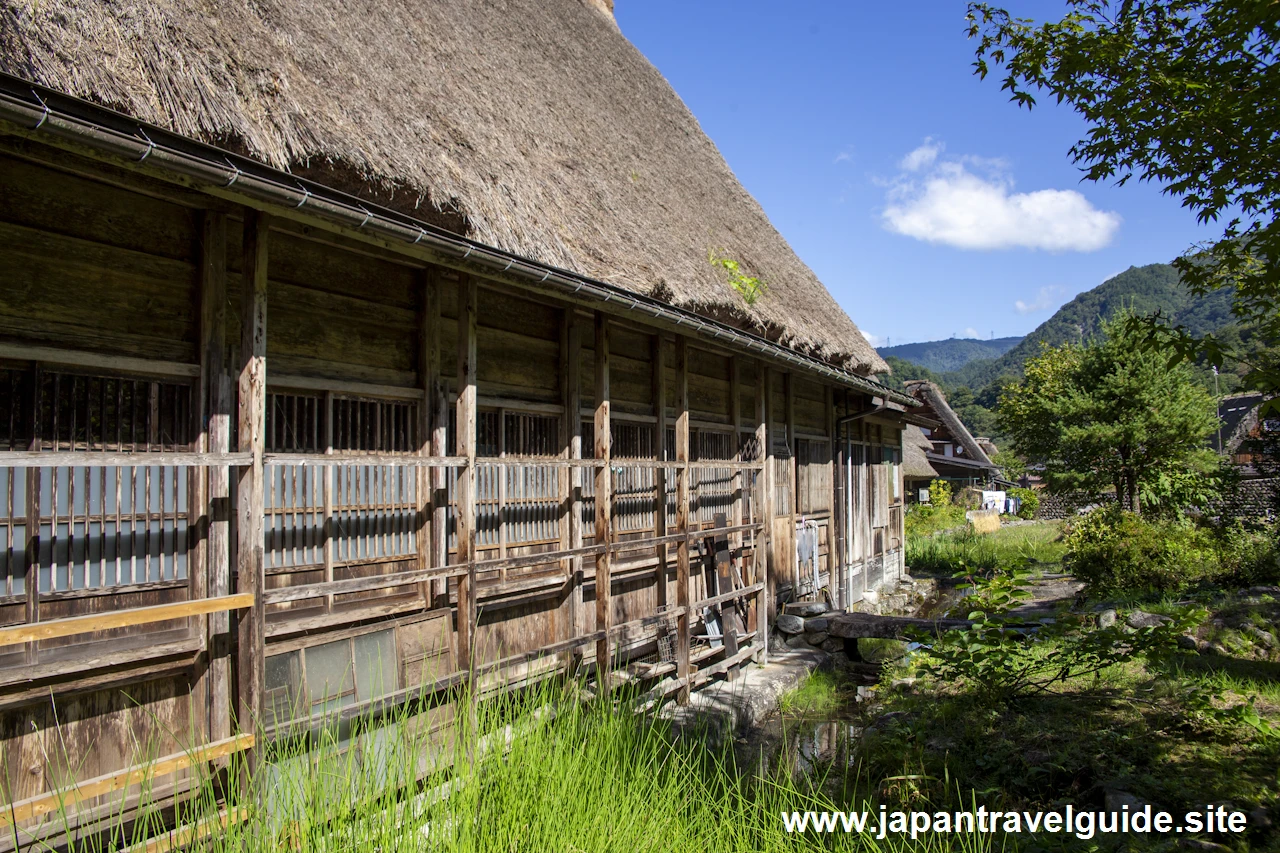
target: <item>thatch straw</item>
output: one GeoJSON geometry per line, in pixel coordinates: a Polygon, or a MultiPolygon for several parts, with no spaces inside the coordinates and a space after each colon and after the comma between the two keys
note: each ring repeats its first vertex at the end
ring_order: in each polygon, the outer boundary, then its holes
{"type": "Polygon", "coordinates": [[[950,406],[944,393],[935,383],[925,380],[909,380],[904,383],[907,393],[914,397],[923,404],[924,408],[920,413],[927,417],[935,416],[943,424],[953,441],[959,443],[963,449],[965,458],[991,468],[995,467],[986,453],[950,406]]]}
{"type": "Polygon", "coordinates": [[[926,454],[934,449],[932,443],[919,427],[914,425],[908,425],[903,429],[902,442],[903,453],[902,462],[902,472],[905,479],[933,479],[939,476],[937,471],[929,461],[926,454]]]}
{"type": "Polygon", "coordinates": [[[603,0],[108,0],[0,0],[0,68],[201,140],[214,142],[462,232],[490,245],[652,295],[759,332],[781,343],[862,372],[884,371],[885,365],[814,275],[776,231],[665,80],[619,32],[603,0]],[[748,275],[764,278],[770,291],[749,307],[707,258],[711,248],[742,262],[748,275]]]}

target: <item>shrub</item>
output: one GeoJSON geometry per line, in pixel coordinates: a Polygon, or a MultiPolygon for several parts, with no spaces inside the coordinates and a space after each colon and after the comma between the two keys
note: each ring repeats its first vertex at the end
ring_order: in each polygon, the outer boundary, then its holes
{"type": "Polygon", "coordinates": [[[1032,489],[1019,487],[1011,487],[1007,493],[1009,497],[1021,499],[1021,503],[1017,516],[1023,519],[1034,519],[1040,504],[1040,498],[1038,493],[1032,489]]]}
{"type": "Polygon", "coordinates": [[[968,613],[969,626],[945,631],[934,641],[923,632],[915,637],[926,649],[919,669],[943,683],[965,682],[992,702],[1002,703],[1054,689],[1069,680],[1096,673],[1142,655],[1157,661],[1176,653],[1178,636],[1208,616],[1204,611],[1187,611],[1166,622],[1131,631],[1118,623],[1105,628],[1096,625],[1092,616],[1060,609],[1052,619],[1045,619],[1033,628],[1008,626],[1004,619],[1010,610],[1030,597],[1028,571],[1018,568],[999,570],[986,577],[969,576],[975,584],[973,592],[958,605],[968,613]]]}
{"type": "Polygon", "coordinates": [[[1248,586],[1256,584],[1274,582],[1280,578],[1280,551],[1277,547],[1277,529],[1259,531],[1247,529],[1243,521],[1237,519],[1215,531],[1219,562],[1220,582],[1231,586],[1248,586]]]}
{"type": "Polygon", "coordinates": [[[945,507],[951,505],[954,501],[954,493],[951,484],[947,481],[939,479],[934,479],[929,486],[929,492],[931,505],[938,507],[945,507]]]}
{"type": "Polygon", "coordinates": [[[1221,574],[1218,544],[1211,533],[1185,521],[1169,520],[1150,520],[1112,506],[1094,510],[1073,524],[1066,536],[1067,551],[1064,562],[1068,571],[1088,584],[1092,592],[1178,592],[1202,580],[1216,578],[1221,574]]]}

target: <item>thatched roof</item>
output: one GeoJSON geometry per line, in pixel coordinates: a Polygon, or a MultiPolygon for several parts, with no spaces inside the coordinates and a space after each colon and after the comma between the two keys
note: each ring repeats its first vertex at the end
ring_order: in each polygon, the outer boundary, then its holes
{"type": "Polygon", "coordinates": [[[996,469],[984,450],[951,408],[943,392],[935,383],[925,380],[909,380],[904,383],[907,392],[923,404],[925,415],[935,415],[952,439],[963,448],[965,458],[987,468],[996,469]]]}
{"type": "Polygon", "coordinates": [[[933,444],[918,426],[908,424],[903,430],[902,439],[903,454],[902,469],[904,478],[911,479],[933,479],[938,477],[938,473],[925,454],[932,451],[933,444]]]}
{"type": "Polygon", "coordinates": [[[620,34],[604,0],[385,0],[377,2],[260,0],[0,0],[0,70],[100,103],[189,137],[229,147],[262,161],[442,225],[498,248],[659,298],[729,322],[864,374],[887,368],[809,268],[796,256],[657,70],[620,34]],[[748,306],[707,258],[712,249],[736,260],[770,288],[754,306],[748,306]]]}

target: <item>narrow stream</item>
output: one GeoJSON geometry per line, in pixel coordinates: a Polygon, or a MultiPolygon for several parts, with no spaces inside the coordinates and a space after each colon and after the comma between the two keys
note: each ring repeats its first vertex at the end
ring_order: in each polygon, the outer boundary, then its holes
{"type": "MultiPolygon", "coordinates": [[[[843,703],[821,717],[786,717],[777,710],[745,736],[735,742],[735,756],[742,771],[764,774],[781,770],[805,774],[823,772],[832,767],[847,767],[856,763],[865,725],[869,718],[868,710],[875,707],[874,695],[869,692],[879,685],[885,664],[911,652],[913,644],[873,641],[877,647],[864,650],[865,662],[851,662],[842,654],[833,655],[831,664],[842,685],[843,703]]],[[[912,615],[928,618],[945,616],[962,597],[961,589],[941,582],[936,593],[920,605],[912,615]]]]}

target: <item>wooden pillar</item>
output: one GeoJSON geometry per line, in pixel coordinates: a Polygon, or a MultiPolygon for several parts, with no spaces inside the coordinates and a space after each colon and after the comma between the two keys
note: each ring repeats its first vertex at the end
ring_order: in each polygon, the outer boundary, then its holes
{"type": "MultiPolygon", "coordinates": [[[[325,583],[331,583],[334,579],[338,525],[335,515],[335,500],[338,484],[338,468],[333,465],[325,465],[324,470],[324,477],[322,543],[322,555],[325,583]]],[[[323,398],[324,415],[322,440],[325,454],[331,456],[334,452],[334,395],[333,391],[325,391],[323,398]]],[[[335,595],[329,594],[325,596],[326,612],[333,613],[335,604],[335,595]]]]}
{"type": "Polygon", "coordinates": [[[842,390],[840,394],[841,406],[837,408],[833,403],[833,411],[830,419],[833,451],[833,476],[832,549],[834,571],[838,571],[840,576],[840,606],[846,609],[852,605],[852,592],[847,570],[848,563],[846,533],[847,526],[846,493],[846,443],[843,439],[837,413],[847,414],[847,392],[842,390]]]}
{"type": "MultiPolygon", "coordinates": [[[[200,333],[201,339],[200,421],[201,429],[199,448],[205,452],[223,454],[230,451],[230,395],[225,363],[227,298],[226,265],[227,243],[227,216],[221,212],[205,211],[202,224],[200,333]]],[[[202,540],[197,543],[196,552],[203,555],[203,566],[191,568],[191,575],[204,577],[199,593],[193,588],[192,597],[227,595],[230,591],[228,498],[229,480],[227,467],[217,465],[206,468],[206,477],[193,476],[201,486],[193,503],[205,517],[202,540]]],[[[230,708],[229,612],[219,612],[204,618],[205,644],[199,675],[200,685],[196,693],[207,716],[207,737],[212,741],[230,737],[230,708]]]]}
{"type": "MultiPolygon", "coordinates": [[[[580,415],[581,405],[580,357],[581,353],[581,328],[576,321],[576,309],[570,306],[564,309],[561,328],[560,355],[560,375],[563,411],[561,426],[561,455],[568,460],[580,460],[582,456],[580,415]]],[[[560,519],[560,537],[562,550],[582,548],[582,469],[578,467],[562,468],[560,483],[563,502],[560,519]]],[[[582,635],[583,587],[582,557],[578,556],[566,559],[564,568],[568,585],[566,606],[567,640],[582,635]]],[[[582,657],[581,647],[575,647],[566,657],[566,664],[571,670],[576,668],[582,657]]]]}
{"type": "MultiPolygon", "coordinates": [[[[241,290],[238,416],[238,450],[253,454],[251,463],[239,469],[237,524],[238,543],[237,554],[238,592],[254,594],[254,605],[239,612],[237,659],[239,698],[237,720],[240,732],[255,732],[264,724],[263,683],[265,656],[264,615],[264,463],[266,399],[267,272],[269,216],[257,211],[245,209],[241,290]]],[[[256,763],[256,749],[246,757],[251,772],[256,763]]]]}
{"type": "Polygon", "coordinates": [[[831,386],[824,386],[824,398],[826,429],[829,440],[829,449],[827,466],[831,483],[831,490],[829,494],[829,511],[827,526],[827,546],[828,550],[827,565],[829,584],[833,599],[840,608],[844,605],[844,594],[838,571],[839,564],[835,545],[837,510],[835,490],[836,472],[834,465],[835,453],[835,418],[834,391],[831,386]]]}
{"type": "Polygon", "coordinates": [[[754,557],[757,567],[756,581],[765,583],[765,593],[757,597],[756,620],[760,650],[759,664],[767,662],[769,633],[769,605],[772,587],[769,568],[769,556],[773,535],[772,490],[770,482],[772,459],[769,449],[770,437],[768,432],[769,412],[768,396],[770,392],[767,365],[759,361],[757,369],[756,408],[756,440],[759,451],[759,459],[764,465],[756,479],[757,490],[755,498],[756,520],[761,523],[754,549],[754,557]]]}
{"type": "Polygon", "coordinates": [[[677,486],[676,532],[682,535],[676,545],[677,565],[677,605],[680,609],[677,625],[677,676],[682,682],[677,697],[679,704],[685,704],[689,701],[691,672],[690,654],[692,621],[690,579],[690,544],[687,537],[690,529],[690,429],[687,339],[679,335],[676,339],[675,367],[677,393],[675,435],[675,454],[677,486]]]}
{"type": "MultiPolygon", "coordinates": [[[[798,446],[795,436],[795,415],[793,374],[787,371],[783,376],[785,423],[784,427],[787,441],[789,457],[786,475],[788,479],[787,490],[788,496],[789,518],[782,559],[793,584],[793,589],[798,589],[801,580],[795,566],[796,558],[796,532],[798,493],[798,463],[796,455],[798,446]]],[[[812,594],[818,594],[816,588],[812,594]]]]}
{"type": "Polygon", "coordinates": [[[460,669],[474,671],[476,615],[475,565],[477,477],[476,459],[477,441],[477,353],[476,336],[478,291],[474,278],[464,275],[460,282],[458,304],[458,391],[456,407],[456,438],[458,455],[465,458],[466,466],[458,473],[456,526],[458,563],[467,566],[467,574],[459,577],[457,587],[457,651],[460,669]]]}
{"type": "MultiPolygon", "coordinates": [[[[651,338],[652,397],[654,401],[655,423],[654,451],[656,461],[667,461],[666,433],[667,419],[666,403],[667,389],[665,358],[666,351],[663,337],[659,334],[651,338]]],[[[654,489],[655,537],[664,537],[667,533],[666,492],[667,480],[667,469],[659,467],[654,470],[654,489]]],[[[656,546],[656,604],[660,611],[668,606],[667,570],[669,551],[666,543],[656,546]]]]}
{"type": "MultiPolygon", "coordinates": [[[[742,442],[740,437],[741,413],[741,387],[740,364],[739,359],[733,358],[730,362],[730,418],[732,425],[732,441],[733,459],[740,462],[742,442]]],[[[729,524],[739,528],[743,523],[743,498],[744,480],[741,468],[735,468],[732,477],[732,503],[729,524]]],[[[741,532],[732,534],[730,542],[734,565],[738,567],[743,540],[743,536],[741,532]]]]}
{"type": "MultiPolygon", "coordinates": [[[[440,358],[439,345],[440,295],[435,276],[429,271],[422,271],[415,276],[418,294],[417,328],[416,332],[419,387],[423,393],[418,405],[417,429],[418,433],[417,451],[420,456],[431,456],[434,451],[434,423],[436,390],[440,384],[440,358]]],[[[441,565],[435,562],[435,471],[444,469],[416,468],[415,473],[419,509],[416,527],[416,551],[418,569],[423,570],[441,565]]],[[[420,585],[424,608],[431,609],[439,591],[437,581],[426,581],[420,585]]]]}
{"type": "Polygon", "coordinates": [[[767,532],[766,555],[764,622],[768,623],[770,614],[777,601],[777,578],[779,570],[779,555],[775,505],[776,493],[776,465],[773,445],[774,439],[769,431],[775,419],[773,396],[773,372],[763,361],[761,367],[761,392],[764,408],[763,422],[766,426],[766,440],[762,447],[765,465],[764,474],[764,497],[761,507],[767,532]]]}
{"type": "MultiPolygon", "coordinates": [[[[430,346],[435,350],[435,373],[425,402],[431,411],[431,455],[439,457],[450,455],[447,445],[449,419],[447,394],[442,372],[439,350],[442,325],[441,312],[442,284],[438,276],[432,276],[428,293],[428,317],[433,341],[430,346]]],[[[444,468],[431,468],[430,472],[431,490],[431,567],[442,568],[448,564],[448,540],[447,525],[448,503],[448,471],[444,468]]],[[[441,578],[433,582],[433,606],[448,608],[448,578],[441,578]]]]}
{"type": "Polygon", "coordinates": [[[595,560],[596,631],[603,631],[606,635],[597,641],[596,658],[598,682],[602,696],[609,691],[609,672],[613,669],[608,632],[612,627],[611,572],[612,494],[610,392],[609,322],[604,314],[597,312],[595,316],[595,418],[594,423],[595,493],[595,545],[604,547],[595,560]]]}

